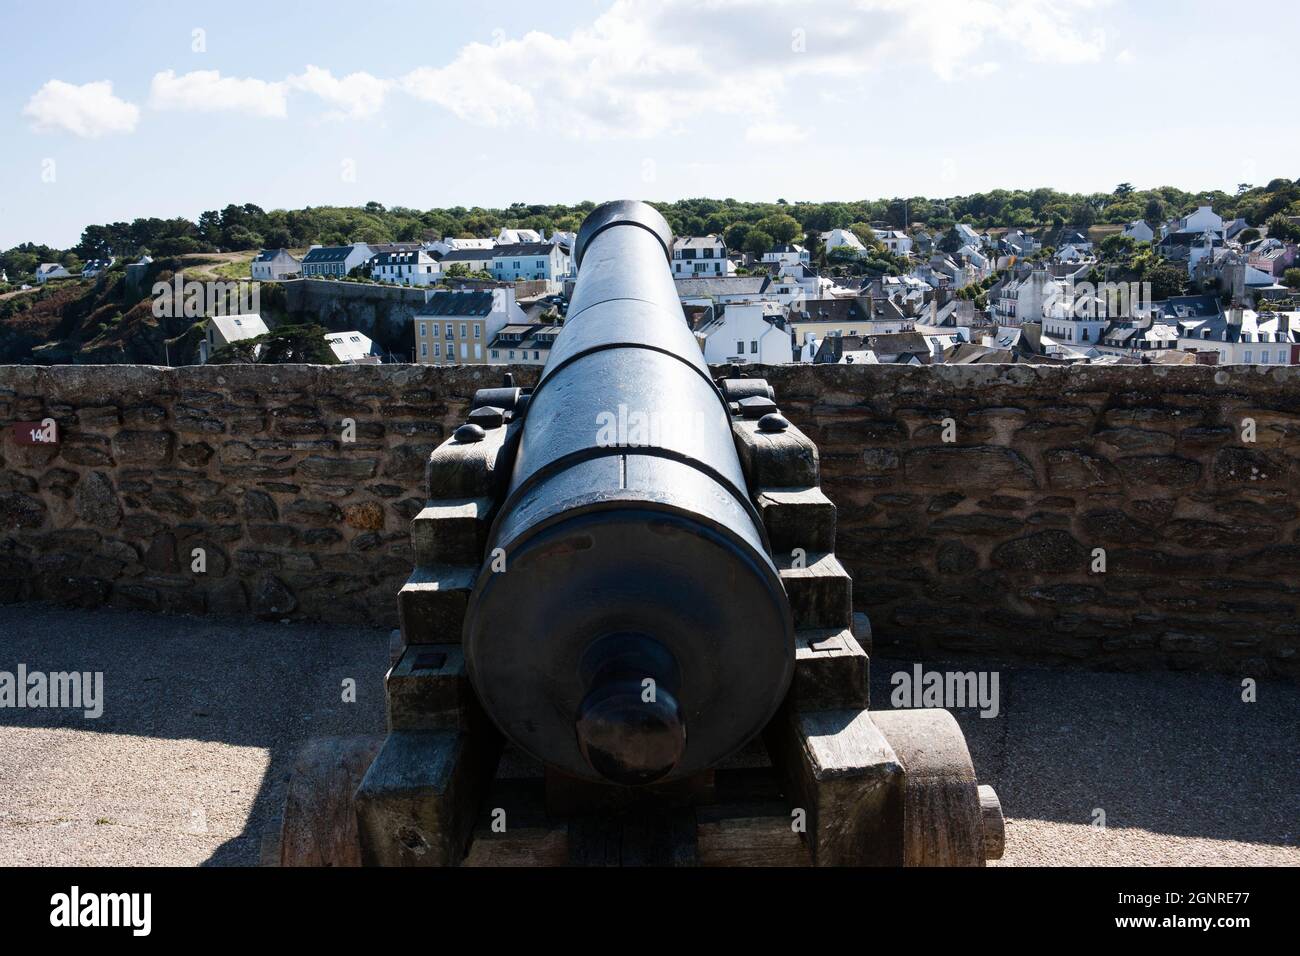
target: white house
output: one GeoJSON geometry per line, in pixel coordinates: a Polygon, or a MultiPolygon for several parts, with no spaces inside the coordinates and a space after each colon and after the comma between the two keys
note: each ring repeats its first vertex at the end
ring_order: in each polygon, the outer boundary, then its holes
{"type": "Polygon", "coordinates": [[[1178,348],[1217,352],[1219,364],[1300,365],[1300,312],[1262,313],[1238,307],[1225,313],[1203,318],[1193,318],[1179,321],[1178,348]]]}
{"type": "Polygon", "coordinates": [[[764,291],[763,297],[787,303],[804,298],[816,299],[830,296],[835,286],[834,280],[822,276],[809,265],[800,265],[793,267],[782,267],[779,275],[775,276],[764,291]]]}
{"type": "Polygon", "coordinates": [[[72,276],[64,266],[58,263],[43,263],[37,269],[35,275],[35,281],[39,284],[43,284],[52,279],[59,279],[72,278],[72,276]]]}
{"type": "Polygon", "coordinates": [[[726,244],[722,238],[715,234],[701,237],[679,237],[674,241],[672,266],[674,278],[709,276],[727,276],[735,274],[735,265],[728,257],[726,244]]]}
{"type": "Polygon", "coordinates": [[[513,283],[487,289],[427,292],[426,304],[413,316],[416,363],[422,364],[488,364],[487,346],[506,325],[528,325],[527,317],[516,301],[513,283]]]}
{"type": "Polygon", "coordinates": [[[863,243],[851,230],[838,228],[821,233],[821,239],[825,250],[828,254],[838,248],[847,247],[859,253],[865,253],[866,249],[863,243]]]}
{"type": "Polygon", "coordinates": [[[370,260],[370,275],[374,280],[408,286],[426,286],[435,284],[441,277],[442,268],[438,260],[422,249],[414,251],[399,251],[379,253],[370,260]]]}
{"type": "Polygon", "coordinates": [[[909,255],[913,244],[912,239],[900,230],[888,230],[877,234],[876,238],[885,245],[892,254],[899,255],[909,255]]]}
{"type": "Polygon", "coordinates": [[[981,279],[992,272],[990,260],[976,247],[972,245],[964,245],[958,250],[957,258],[974,267],[981,279]]]}
{"type": "Polygon", "coordinates": [[[471,249],[482,250],[490,250],[496,243],[493,238],[466,238],[446,237],[442,239],[425,243],[424,248],[429,252],[444,255],[451,252],[471,249]]]}
{"type": "Polygon", "coordinates": [[[358,331],[327,333],[324,337],[341,364],[364,365],[376,365],[381,364],[380,356],[375,349],[371,339],[358,331]]]}
{"type": "Polygon", "coordinates": [[[1072,243],[1069,243],[1057,249],[1054,255],[1054,261],[1062,263],[1081,263],[1094,260],[1088,249],[1082,248],[1072,243]]]}
{"type": "Polygon", "coordinates": [[[250,270],[252,279],[262,281],[277,281],[300,274],[302,263],[285,249],[261,250],[251,263],[250,270]]]}
{"type": "Polygon", "coordinates": [[[704,356],[708,363],[781,364],[791,363],[793,357],[791,334],[785,323],[783,307],[779,303],[769,302],[728,304],[720,315],[697,329],[696,334],[704,339],[704,356]]]}
{"type": "Polygon", "coordinates": [[[208,319],[205,338],[200,341],[199,356],[200,363],[206,363],[217,350],[233,342],[254,338],[268,333],[269,329],[259,314],[240,314],[242,315],[214,316],[208,319]]]}
{"type": "Polygon", "coordinates": [[[1044,317],[1045,307],[1050,300],[1059,300],[1062,296],[1063,281],[1053,277],[1044,269],[1035,269],[1022,279],[1012,279],[1003,284],[996,302],[993,306],[993,318],[999,327],[1016,328],[1027,322],[1038,322],[1044,317]]]}
{"type": "Polygon", "coordinates": [[[534,280],[546,280],[550,282],[557,282],[572,273],[572,260],[566,248],[557,242],[526,242],[514,244],[498,245],[494,247],[491,268],[493,278],[499,281],[534,280]]]}
{"type": "Polygon", "coordinates": [[[540,323],[528,325],[513,324],[504,326],[489,345],[489,364],[516,364],[544,366],[548,360],[556,337],[561,329],[559,325],[540,323]]]}
{"type": "Polygon", "coordinates": [[[338,278],[346,276],[355,268],[364,264],[372,258],[374,253],[366,243],[355,243],[345,246],[329,247],[314,245],[301,262],[301,273],[304,278],[331,276],[338,278]]]}
{"type": "Polygon", "coordinates": [[[447,273],[454,267],[461,266],[465,269],[472,272],[491,272],[493,256],[493,247],[470,247],[452,250],[444,253],[438,263],[442,272],[447,273]]]}
{"type": "Polygon", "coordinates": [[[538,243],[543,241],[542,235],[534,229],[514,229],[503,227],[500,231],[495,241],[497,245],[512,245],[524,243],[538,243]]]}
{"type": "Polygon", "coordinates": [[[969,225],[962,223],[958,223],[952,227],[956,232],[960,245],[971,245],[977,247],[984,245],[984,238],[969,225]]]}
{"type": "Polygon", "coordinates": [[[1208,231],[1215,234],[1221,241],[1224,237],[1224,224],[1222,218],[1214,212],[1210,205],[1198,206],[1194,212],[1172,221],[1164,226],[1162,234],[1166,236],[1173,233],[1203,233],[1208,231]]]}
{"type": "Polygon", "coordinates": [[[810,263],[811,259],[810,254],[807,249],[799,244],[778,244],[763,254],[761,258],[762,262],[768,264],[779,264],[783,266],[794,266],[810,263]]]}
{"type": "Polygon", "coordinates": [[[1145,220],[1140,219],[1129,223],[1124,227],[1123,235],[1130,238],[1137,242],[1153,242],[1155,238],[1154,230],[1151,227],[1145,220]]]}
{"type": "Polygon", "coordinates": [[[110,268],[117,261],[113,256],[106,259],[93,259],[84,263],[81,275],[83,279],[95,278],[110,268]]]}

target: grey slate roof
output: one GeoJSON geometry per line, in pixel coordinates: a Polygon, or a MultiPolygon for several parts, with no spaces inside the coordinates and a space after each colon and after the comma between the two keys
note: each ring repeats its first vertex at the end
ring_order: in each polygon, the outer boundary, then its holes
{"type": "Polygon", "coordinates": [[[334,262],[344,262],[353,250],[353,246],[342,246],[340,247],[322,247],[310,250],[301,262],[305,264],[327,263],[334,262]]]}
{"type": "Polygon", "coordinates": [[[519,243],[499,245],[490,250],[493,258],[549,256],[558,243],[546,242],[526,242],[519,243]]]}
{"type": "Polygon", "coordinates": [[[459,292],[441,291],[432,293],[426,304],[416,312],[416,316],[483,317],[492,311],[494,303],[494,296],[491,290],[473,292],[459,292]]]}

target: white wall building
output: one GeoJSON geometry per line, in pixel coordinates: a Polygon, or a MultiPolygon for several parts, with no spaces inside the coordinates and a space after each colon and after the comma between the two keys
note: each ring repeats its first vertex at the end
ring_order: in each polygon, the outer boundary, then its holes
{"type": "Polygon", "coordinates": [[[572,260],[565,248],[558,243],[529,242],[494,246],[491,267],[492,277],[498,281],[534,280],[545,280],[556,283],[572,273],[572,260]]]}
{"type": "Polygon", "coordinates": [[[374,254],[370,247],[364,243],[354,243],[347,246],[328,247],[316,245],[312,247],[302,261],[301,273],[304,278],[312,278],[328,276],[339,278],[346,276],[354,269],[370,260],[374,254]]]}
{"type": "Polygon", "coordinates": [[[714,235],[699,237],[679,237],[674,241],[672,269],[674,278],[721,276],[735,275],[735,265],[728,257],[726,244],[721,237],[714,235]]]}
{"type": "Polygon", "coordinates": [[[327,333],[324,337],[341,364],[364,365],[376,365],[381,364],[380,356],[376,353],[372,339],[357,331],[327,333]]]}
{"type": "Polygon", "coordinates": [[[52,279],[59,279],[72,278],[72,274],[62,265],[58,263],[43,263],[37,269],[35,275],[35,281],[39,284],[43,284],[52,279]]]}
{"type": "Polygon", "coordinates": [[[233,342],[254,338],[268,333],[269,329],[259,314],[240,314],[242,315],[214,316],[209,318],[204,339],[200,340],[199,357],[200,363],[206,363],[217,350],[233,342]]]}
{"type": "Polygon", "coordinates": [[[779,264],[783,266],[791,266],[806,265],[811,262],[811,256],[807,249],[797,244],[780,244],[762,254],[761,261],[766,264],[779,264]]]}
{"type": "Polygon", "coordinates": [[[1153,242],[1155,238],[1154,230],[1151,227],[1145,220],[1139,219],[1127,224],[1124,228],[1123,235],[1133,239],[1137,242],[1153,242]]]}
{"type": "Polygon", "coordinates": [[[847,247],[859,253],[866,253],[865,244],[850,230],[837,228],[820,234],[824,249],[828,254],[838,248],[847,247]]]}
{"type": "Polygon", "coordinates": [[[370,273],[372,279],[407,286],[426,286],[436,284],[441,277],[442,267],[426,250],[400,251],[380,253],[370,260],[370,273]]]}
{"type": "Polygon", "coordinates": [[[251,279],[259,281],[276,281],[301,274],[301,262],[285,249],[260,250],[250,265],[251,279]]]}
{"type": "Polygon", "coordinates": [[[1169,235],[1170,233],[1191,232],[1199,233],[1209,231],[1215,234],[1220,239],[1224,239],[1224,224],[1222,218],[1214,212],[1210,205],[1203,205],[1198,207],[1194,212],[1166,224],[1162,231],[1162,235],[1169,235]]]}
{"type": "Polygon", "coordinates": [[[892,254],[899,255],[910,255],[913,244],[912,239],[900,230],[889,230],[877,234],[876,238],[885,245],[892,254]]]}
{"type": "Polygon", "coordinates": [[[781,364],[791,363],[793,356],[791,336],[784,320],[784,309],[780,304],[771,302],[726,305],[721,316],[697,329],[697,335],[704,337],[704,356],[708,363],[781,364]]]}

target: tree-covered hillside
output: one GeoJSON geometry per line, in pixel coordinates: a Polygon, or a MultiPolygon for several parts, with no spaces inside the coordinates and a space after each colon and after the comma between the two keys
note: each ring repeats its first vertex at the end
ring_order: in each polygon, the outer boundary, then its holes
{"type": "MultiPolygon", "coordinates": [[[[1138,191],[1125,182],[1110,193],[1072,194],[1049,189],[999,190],[941,199],[919,197],[811,203],[757,202],[704,198],[657,204],[678,234],[724,233],[732,247],[753,249],[770,240],[779,242],[814,231],[879,222],[895,229],[918,224],[937,231],[960,221],[979,227],[1038,228],[1125,223],[1142,217],[1156,222],[1210,203],[1225,218],[1245,217],[1253,226],[1267,225],[1271,216],[1300,216],[1300,181],[1278,178],[1261,187],[1242,183],[1234,193],[1212,190],[1193,193],[1170,187],[1138,191]]],[[[78,245],[64,251],[27,243],[0,253],[0,263],[13,283],[29,277],[40,262],[59,261],[69,265],[110,253],[132,258],[146,251],[155,256],[277,247],[302,248],[314,243],[412,241],[445,237],[495,234],[502,226],[574,231],[595,203],[585,202],[573,206],[517,203],[503,209],[453,207],[426,211],[371,202],[361,207],[314,207],[298,210],[264,210],[252,203],[203,212],[196,221],[154,218],[87,226],[78,245]]]]}

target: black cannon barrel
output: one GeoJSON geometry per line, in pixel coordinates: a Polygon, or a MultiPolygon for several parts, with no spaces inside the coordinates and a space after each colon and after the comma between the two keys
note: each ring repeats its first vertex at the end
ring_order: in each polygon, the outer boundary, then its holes
{"type": "Polygon", "coordinates": [[[673,237],[662,215],[643,202],[621,201],[599,206],[583,222],[574,251],[580,270],[566,320],[527,407],[509,488],[489,535],[488,555],[470,599],[463,637],[469,674],[479,698],[503,732],[532,755],[572,775],[630,785],[672,779],[706,769],[747,743],[773,715],[790,685],[794,653],[790,608],[736,453],[726,407],[685,319],[669,268],[673,237]]]}

